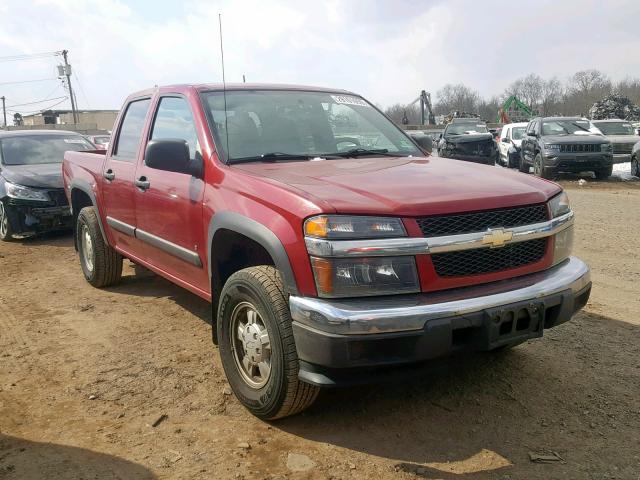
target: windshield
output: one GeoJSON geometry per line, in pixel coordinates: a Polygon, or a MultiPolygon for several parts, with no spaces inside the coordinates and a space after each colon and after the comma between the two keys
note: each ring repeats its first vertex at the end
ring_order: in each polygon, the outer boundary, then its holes
{"type": "Polygon", "coordinates": [[[633,127],[630,123],[626,122],[594,122],[595,126],[605,135],[636,135],[633,127]]]}
{"type": "Polygon", "coordinates": [[[522,126],[524,127],[513,127],[511,130],[511,135],[513,140],[521,140],[524,136],[526,128],[526,126],[522,126]]]}
{"type": "Polygon", "coordinates": [[[91,150],[95,147],[84,138],[78,135],[36,135],[30,136],[23,135],[19,136],[3,138],[0,141],[0,153],[3,165],[22,165],[41,164],[62,163],[65,151],[72,150],[76,151],[85,150],[91,150]]]}
{"type": "Polygon", "coordinates": [[[423,156],[409,137],[361,97],[350,95],[300,91],[247,91],[229,91],[226,95],[227,115],[225,119],[225,100],[222,92],[209,92],[204,94],[204,103],[213,122],[217,144],[222,148],[229,163],[244,160],[278,159],[283,160],[303,159],[335,155],[350,156],[349,152],[357,152],[359,156],[377,156],[381,154],[403,156],[423,156]]]}
{"type": "Polygon", "coordinates": [[[592,126],[588,120],[582,120],[578,119],[576,120],[562,120],[544,121],[542,124],[542,135],[557,135],[580,134],[599,133],[596,129],[591,130],[592,126]]]}
{"type": "Polygon", "coordinates": [[[458,135],[476,133],[488,133],[486,125],[479,123],[451,123],[447,128],[447,135],[458,135]]]}

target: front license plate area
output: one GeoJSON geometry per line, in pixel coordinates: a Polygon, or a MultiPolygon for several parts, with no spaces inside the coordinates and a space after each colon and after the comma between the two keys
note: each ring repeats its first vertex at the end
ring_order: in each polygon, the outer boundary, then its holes
{"type": "Polygon", "coordinates": [[[485,310],[484,326],[485,330],[486,348],[491,349],[533,338],[541,337],[543,335],[545,310],[544,303],[540,302],[524,302],[522,303],[509,305],[485,310]]]}

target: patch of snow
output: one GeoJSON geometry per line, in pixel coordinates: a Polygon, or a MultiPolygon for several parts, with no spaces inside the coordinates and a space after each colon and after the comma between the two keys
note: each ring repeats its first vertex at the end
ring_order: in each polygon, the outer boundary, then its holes
{"type": "Polygon", "coordinates": [[[631,163],[627,161],[626,163],[614,164],[613,169],[612,177],[617,177],[624,181],[631,181],[638,180],[638,177],[631,175],[631,163]]]}

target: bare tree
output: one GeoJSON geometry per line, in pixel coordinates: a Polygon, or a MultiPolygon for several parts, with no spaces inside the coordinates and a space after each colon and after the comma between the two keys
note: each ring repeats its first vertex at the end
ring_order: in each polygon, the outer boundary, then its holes
{"type": "Polygon", "coordinates": [[[568,106],[574,110],[572,113],[586,115],[586,114],[595,101],[599,100],[607,94],[611,93],[612,85],[607,75],[600,71],[595,69],[591,69],[576,72],[570,79],[568,88],[569,92],[567,99],[568,106]]]}
{"type": "Polygon", "coordinates": [[[421,121],[420,109],[418,105],[415,104],[411,105],[394,104],[383,111],[388,116],[398,125],[402,125],[405,114],[410,125],[419,125],[421,121]]]}
{"type": "Polygon", "coordinates": [[[543,115],[551,115],[559,112],[558,108],[563,96],[564,90],[562,83],[556,76],[550,79],[542,82],[542,86],[540,108],[540,113],[543,115]]]}
{"type": "Polygon", "coordinates": [[[447,84],[437,92],[434,109],[437,114],[447,114],[454,111],[467,112],[476,112],[480,101],[480,95],[475,91],[463,84],[447,84]]]}

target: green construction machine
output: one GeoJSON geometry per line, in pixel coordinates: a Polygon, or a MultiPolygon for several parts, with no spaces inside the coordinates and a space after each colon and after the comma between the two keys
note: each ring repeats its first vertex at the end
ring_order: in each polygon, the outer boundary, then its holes
{"type": "Polygon", "coordinates": [[[504,124],[529,121],[536,113],[529,107],[515,96],[509,96],[498,110],[497,122],[504,124]]]}

